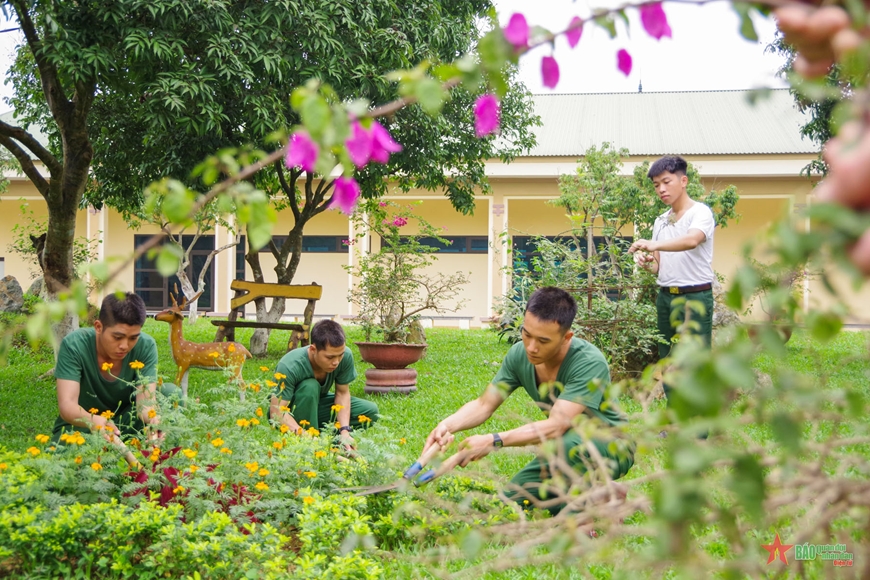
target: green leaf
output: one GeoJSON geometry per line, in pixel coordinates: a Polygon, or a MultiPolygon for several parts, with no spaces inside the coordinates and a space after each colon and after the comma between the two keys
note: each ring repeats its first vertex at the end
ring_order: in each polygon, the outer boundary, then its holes
{"type": "Polygon", "coordinates": [[[416,95],[419,103],[425,112],[432,116],[438,115],[443,105],[445,94],[440,83],[432,78],[426,78],[417,83],[416,90],[416,95]]]}
{"type": "Polygon", "coordinates": [[[809,312],[806,319],[806,323],[813,337],[822,342],[828,342],[838,335],[843,326],[842,318],[833,313],[816,311],[814,310],[809,312]]]}
{"type": "Polygon", "coordinates": [[[802,430],[800,425],[790,415],[783,413],[777,413],[770,419],[770,426],[774,436],[790,453],[794,454],[798,452],[800,448],[800,441],[802,437],[802,430]]]}
{"type": "Polygon", "coordinates": [[[158,254],[156,260],[156,265],[160,274],[165,277],[169,277],[177,272],[183,256],[183,250],[175,244],[168,243],[163,245],[158,254]]]}
{"type": "Polygon", "coordinates": [[[177,224],[185,223],[189,221],[189,216],[195,202],[195,193],[187,189],[184,185],[177,181],[173,180],[169,180],[167,184],[170,189],[164,198],[162,204],[162,212],[170,222],[177,224]]]}
{"type": "Polygon", "coordinates": [[[602,16],[598,16],[593,19],[594,23],[605,30],[607,32],[611,39],[615,38],[617,34],[615,23],[615,20],[611,14],[609,14],[602,16]]]}
{"type": "Polygon", "coordinates": [[[765,496],[765,489],[763,469],[754,456],[744,455],[735,460],[734,470],[730,479],[730,488],[751,518],[757,521],[761,520],[763,503],[765,496]]]}
{"type": "Polygon", "coordinates": [[[480,552],[483,546],[483,538],[479,531],[472,529],[462,538],[460,546],[467,559],[472,560],[476,558],[480,552]]]}
{"type": "Polygon", "coordinates": [[[331,110],[325,99],[317,95],[310,95],[304,101],[300,110],[300,114],[303,124],[313,136],[320,135],[329,123],[331,115],[331,110]]]}
{"type": "Polygon", "coordinates": [[[758,41],[758,36],[750,15],[751,5],[747,3],[739,2],[734,2],[733,7],[740,20],[739,33],[746,39],[752,41],[758,41]]]}

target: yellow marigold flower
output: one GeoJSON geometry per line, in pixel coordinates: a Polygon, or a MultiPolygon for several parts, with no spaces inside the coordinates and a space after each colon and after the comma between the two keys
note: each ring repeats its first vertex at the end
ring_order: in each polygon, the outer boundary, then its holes
{"type": "Polygon", "coordinates": [[[335,429],[340,429],[341,427],[341,426],[340,422],[336,422],[334,425],[335,429]]]}
{"type": "Polygon", "coordinates": [[[310,479],[316,477],[317,473],[313,471],[306,471],[302,473],[310,479]]]}
{"type": "Polygon", "coordinates": [[[133,361],[129,364],[130,368],[136,370],[140,370],[144,367],[144,363],[141,362],[137,360],[138,361],[133,361]]]}
{"type": "Polygon", "coordinates": [[[86,442],[84,438],[80,433],[76,433],[76,436],[70,439],[71,442],[78,445],[82,445],[86,442]]]}
{"type": "Polygon", "coordinates": [[[253,473],[254,472],[259,468],[259,466],[257,462],[248,462],[244,464],[246,468],[253,473]]]}
{"type": "Polygon", "coordinates": [[[270,488],[269,487],[265,482],[261,481],[254,486],[257,490],[262,491],[266,491],[270,488]]]}
{"type": "Polygon", "coordinates": [[[113,368],[113,363],[108,362],[104,362],[101,367],[103,372],[107,372],[113,368]]]}
{"type": "Polygon", "coordinates": [[[236,424],[240,427],[249,427],[250,425],[250,421],[246,419],[237,419],[236,424]]]}
{"type": "Polygon", "coordinates": [[[95,471],[98,471],[102,469],[101,463],[95,462],[91,464],[91,468],[95,471]]]}
{"type": "Polygon", "coordinates": [[[41,453],[40,449],[39,449],[35,447],[31,447],[26,450],[26,451],[35,457],[41,453]]]}
{"type": "Polygon", "coordinates": [[[184,492],[185,490],[185,488],[184,487],[180,485],[173,489],[173,494],[179,494],[184,492]]]}
{"type": "Polygon", "coordinates": [[[260,366],[260,370],[263,372],[265,372],[269,371],[269,367],[265,366],[260,366]]]}
{"type": "Polygon", "coordinates": [[[272,388],[277,386],[277,383],[274,382],[270,380],[266,380],[265,382],[266,386],[272,388]]]}
{"type": "Polygon", "coordinates": [[[192,459],[196,457],[197,453],[198,452],[191,449],[185,449],[181,452],[189,459],[192,459]]]}
{"type": "Polygon", "coordinates": [[[103,429],[103,425],[96,425],[94,426],[95,430],[100,431],[103,429]]]}
{"type": "Polygon", "coordinates": [[[283,448],[284,445],[283,441],[274,441],[272,445],[274,448],[279,450],[283,448]]]}
{"type": "Polygon", "coordinates": [[[402,437],[404,438],[400,438],[399,442],[401,445],[405,445],[407,443],[406,438],[402,437]]]}
{"type": "Polygon", "coordinates": [[[331,452],[336,453],[340,451],[340,449],[336,447],[329,448],[331,452]]]}
{"type": "Polygon", "coordinates": [[[82,458],[81,456],[77,456],[74,461],[75,461],[75,463],[80,465],[82,462],[82,458]]]}
{"type": "Polygon", "coordinates": [[[316,502],[315,498],[308,496],[304,496],[303,499],[304,504],[309,505],[310,505],[316,502]]]}
{"type": "Polygon", "coordinates": [[[114,413],[110,410],[106,410],[100,414],[100,416],[108,420],[114,417],[114,413]]]}
{"type": "Polygon", "coordinates": [[[155,410],[154,409],[150,409],[148,413],[148,417],[151,419],[155,418],[157,414],[155,410]]]}
{"type": "Polygon", "coordinates": [[[100,411],[96,408],[91,408],[90,410],[89,408],[89,413],[92,414],[98,414],[99,412],[100,411]]]}
{"type": "Polygon", "coordinates": [[[137,438],[133,438],[129,441],[129,445],[130,445],[138,449],[139,448],[141,447],[141,443],[139,439],[137,438]]]}
{"type": "Polygon", "coordinates": [[[324,451],[320,450],[315,452],[315,457],[318,458],[322,458],[327,456],[327,453],[324,451]]]}
{"type": "Polygon", "coordinates": [[[191,473],[195,473],[199,468],[197,465],[191,464],[189,468],[189,469],[191,473]]]}
{"type": "Polygon", "coordinates": [[[261,468],[258,472],[259,477],[263,477],[267,476],[270,472],[269,470],[265,468],[261,468]]]}
{"type": "Polygon", "coordinates": [[[286,375],[279,373],[276,372],[273,377],[277,380],[281,380],[286,378],[286,375]]]}
{"type": "Polygon", "coordinates": [[[259,392],[261,388],[259,384],[257,383],[252,383],[248,385],[249,388],[256,393],[258,393],[259,392]]]}
{"type": "Polygon", "coordinates": [[[220,435],[221,433],[221,431],[220,430],[216,430],[215,433],[215,435],[220,435]]]}
{"type": "Polygon", "coordinates": [[[218,352],[210,352],[208,355],[209,357],[216,358],[220,355],[219,354],[218,352]]]}
{"type": "Polygon", "coordinates": [[[284,425],[282,424],[279,429],[282,434],[287,433],[285,432],[289,431],[289,427],[286,425],[284,425]]]}
{"type": "Polygon", "coordinates": [[[255,412],[255,413],[258,417],[262,417],[263,416],[263,412],[261,407],[258,407],[255,412]]]}
{"type": "Polygon", "coordinates": [[[54,451],[56,450],[56,446],[53,445],[48,448],[49,451],[54,451]]]}
{"type": "Polygon", "coordinates": [[[337,412],[341,411],[344,407],[343,405],[335,404],[333,405],[332,405],[331,409],[333,412],[337,412]]]}
{"type": "Polygon", "coordinates": [[[358,415],[358,419],[360,423],[370,423],[371,421],[371,419],[370,418],[366,416],[361,414],[362,415],[358,415]]]}
{"type": "Polygon", "coordinates": [[[304,420],[299,421],[299,425],[303,427],[310,425],[310,422],[306,420],[302,419],[304,420]]]}
{"type": "Polygon", "coordinates": [[[8,469],[8,465],[5,463],[0,463],[0,471],[4,471],[4,470],[8,469]]]}
{"type": "Polygon", "coordinates": [[[282,405],[282,406],[278,407],[281,412],[290,412],[290,408],[282,405]]]}
{"type": "Polygon", "coordinates": [[[233,353],[231,352],[235,352],[236,349],[234,344],[232,343],[230,343],[227,347],[228,352],[233,353]]]}
{"type": "Polygon", "coordinates": [[[228,448],[224,447],[220,449],[220,453],[225,454],[232,454],[232,450],[231,450],[228,448]]]}
{"type": "Polygon", "coordinates": [[[50,437],[46,435],[42,434],[39,434],[35,436],[36,440],[41,443],[46,443],[49,441],[50,437]]]}
{"type": "Polygon", "coordinates": [[[216,447],[221,447],[225,441],[219,437],[211,441],[212,445],[216,447]]]}
{"type": "Polygon", "coordinates": [[[311,427],[306,431],[312,436],[319,436],[320,432],[319,430],[313,427],[311,427]]]}

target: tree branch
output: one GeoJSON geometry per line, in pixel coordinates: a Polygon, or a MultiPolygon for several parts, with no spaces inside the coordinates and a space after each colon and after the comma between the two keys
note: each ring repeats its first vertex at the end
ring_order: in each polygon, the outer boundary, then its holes
{"type": "Polygon", "coordinates": [[[17,127],[0,121],[0,134],[15,140],[25,147],[43,163],[52,175],[59,175],[63,170],[63,166],[52,153],[45,148],[35,137],[21,127],[17,127]]]}
{"type": "Polygon", "coordinates": [[[32,160],[25,150],[20,147],[15,141],[1,131],[0,132],[0,144],[12,153],[19,163],[24,173],[34,184],[37,189],[44,198],[48,199],[49,193],[49,184],[34,165],[32,160]]]}

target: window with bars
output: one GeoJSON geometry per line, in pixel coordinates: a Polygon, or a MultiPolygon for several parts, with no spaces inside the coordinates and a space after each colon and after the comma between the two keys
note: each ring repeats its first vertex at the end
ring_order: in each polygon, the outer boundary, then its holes
{"type": "MultiPolygon", "coordinates": [[[[146,255],[138,257],[134,265],[134,292],[141,297],[149,310],[161,310],[171,306],[170,292],[175,293],[177,287],[177,294],[176,299],[180,301],[182,297],[180,282],[175,274],[168,277],[163,277],[157,269],[155,262],[146,255]]],[[[214,235],[208,235],[199,237],[191,253],[191,263],[187,269],[187,275],[195,286],[200,273],[210,252],[214,251],[214,235]]],[[[203,311],[213,310],[214,268],[210,265],[205,281],[205,288],[198,300],[198,310],[203,311]]],[[[137,248],[150,239],[151,235],[134,235],[134,244],[137,248]]],[[[193,236],[183,236],[182,243],[187,248],[193,240],[193,236]]]]}

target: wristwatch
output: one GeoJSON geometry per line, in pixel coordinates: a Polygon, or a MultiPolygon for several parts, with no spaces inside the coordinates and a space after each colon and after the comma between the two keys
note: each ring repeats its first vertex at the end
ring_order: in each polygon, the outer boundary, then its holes
{"type": "Polygon", "coordinates": [[[352,430],[352,428],[350,426],[346,425],[344,426],[343,426],[338,429],[339,433],[347,431],[347,432],[351,432],[352,430]]]}
{"type": "Polygon", "coordinates": [[[493,447],[498,448],[502,448],[504,444],[502,439],[498,433],[494,433],[492,434],[493,438],[493,447]]]}

